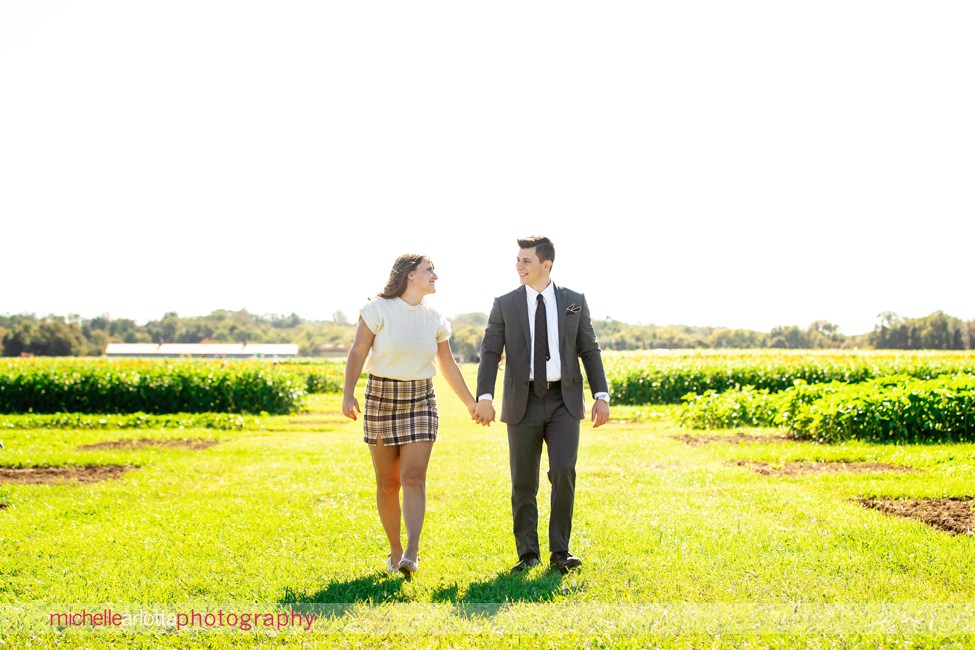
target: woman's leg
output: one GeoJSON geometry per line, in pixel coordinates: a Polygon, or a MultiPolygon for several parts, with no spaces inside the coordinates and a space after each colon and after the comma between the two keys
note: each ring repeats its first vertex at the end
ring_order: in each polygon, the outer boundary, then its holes
{"type": "Polygon", "coordinates": [[[381,437],[375,445],[369,445],[375,470],[377,485],[377,504],[381,523],[389,541],[392,565],[396,567],[403,554],[403,548],[400,535],[401,527],[401,511],[399,499],[401,462],[400,457],[400,446],[384,446],[381,437]]]}
{"type": "Polygon", "coordinates": [[[425,514],[425,482],[427,469],[433,446],[433,441],[423,441],[402,445],[400,452],[400,480],[403,490],[403,511],[407,532],[407,546],[402,556],[415,561],[417,559],[419,540],[425,514]]]}

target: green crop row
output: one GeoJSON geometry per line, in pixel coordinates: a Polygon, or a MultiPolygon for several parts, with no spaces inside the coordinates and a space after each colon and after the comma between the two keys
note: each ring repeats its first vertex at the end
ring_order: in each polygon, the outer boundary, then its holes
{"type": "Polygon", "coordinates": [[[628,405],[657,404],[679,404],[684,396],[690,393],[702,394],[708,391],[723,392],[747,386],[773,393],[789,389],[799,381],[814,384],[835,382],[857,383],[895,374],[925,379],[951,373],[975,373],[975,355],[967,353],[796,353],[762,352],[650,354],[606,354],[605,363],[613,403],[628,405]]]}
{"type": "Polygon", "coordinates": [[[128,429],[185,429],[196,428],[220,430],[246,430],[263,428],[259,420],[232,413],[183,413],[150,415],[143,413],[106,415],[98,414],[66,413],[55,414],[22,414],[0,417],[0,430],[33,429],[69,429],[73,430],[128,429]]]}
{"type": "Polygon", "coordinates": [[[318,360],[313,362],[301,361],[290,361],[278,363],[276,367],[293,372],[304,378],[306,392],[311,394],[326,393],[339,393],[343,392],[344,382],[345,362],[318,360]]]}
{"type": "Polygon", "coordinates": [[[921,379],[906,375],[893,375],[855,384],[839,382],[811,385],[801,382],[790,388],[777,393],[750,387],[719,393],[715,391],[686,396],[681,422],[699,428],[730,428],[744,426],[768,426],[785,427],[793,437],[831,443],[854,439],[875,442],[975,442],[975,374],[957,374],[921,379]]]}
{"type": "Polygon", "coordinates": [[[282,414],[298,411],[307,386],[307,378],[292,371],[263,362],[182,361],[102,361],[18,360],[0,363],[0,413],[201,413],[205,412],[282,414]]]}

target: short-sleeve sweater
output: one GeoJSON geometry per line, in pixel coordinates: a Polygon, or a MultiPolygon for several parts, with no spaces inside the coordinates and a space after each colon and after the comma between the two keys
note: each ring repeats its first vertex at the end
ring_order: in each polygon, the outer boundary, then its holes
{"type": "Polygon", "coordinates": [[[450,338],[450,325],[439,313],[422,302],[417,305],[411,305],[397,296],[396,298],[377,298],[370,301],[361,309],[360,314],[365,324],[375,336],[371,351],[365,365],[366,371],[377,376],[400,380],[413,380],[431,378],[437,373],[433,362],[437,352],[438,344],[450,338]]]}

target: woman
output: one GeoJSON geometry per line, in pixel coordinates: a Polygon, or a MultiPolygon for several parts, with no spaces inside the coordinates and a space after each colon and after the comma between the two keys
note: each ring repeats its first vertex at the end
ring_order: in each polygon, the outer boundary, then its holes
{"type": "Polygon", "coordinates": [[[424,303],[424,297],[435,292],[436,275],[432,261],[421,255],[406,254],[399,257],[394,264],[385,290],[361,309],[354,341],[347,360],[342,413],[355,421],[360,410],[354,392],[364,365],[369,373],[365,393],[364,440],[369,444],[377,480],[377,502],[379,515],[390,545],[386,567],[389,572],[399,571],[409,577],[418,570],[418,545],[425,513],[425,476],[438,428],[438,413],[432,378],[436,374],[434,359],[450,387],[463,402],[473,417],[475,402],[453,357],[449,344],[450,328],[446,320],[424,303]],[[407,546],[403,548],[400,537],[401,513],[399,493],[402,486],[402,514],[407,530],[407,546]]]}

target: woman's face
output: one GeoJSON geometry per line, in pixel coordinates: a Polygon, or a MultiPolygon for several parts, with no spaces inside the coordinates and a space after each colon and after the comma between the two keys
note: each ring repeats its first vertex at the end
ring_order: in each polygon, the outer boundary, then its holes
{"type": "Polygon", "coordinates": [[[410,274],[410,283],[424,294],[435,293],[436,291],[435,283],[438,278],[434,270],[433,262],[424,258],[420,263],[410,274]]]}

